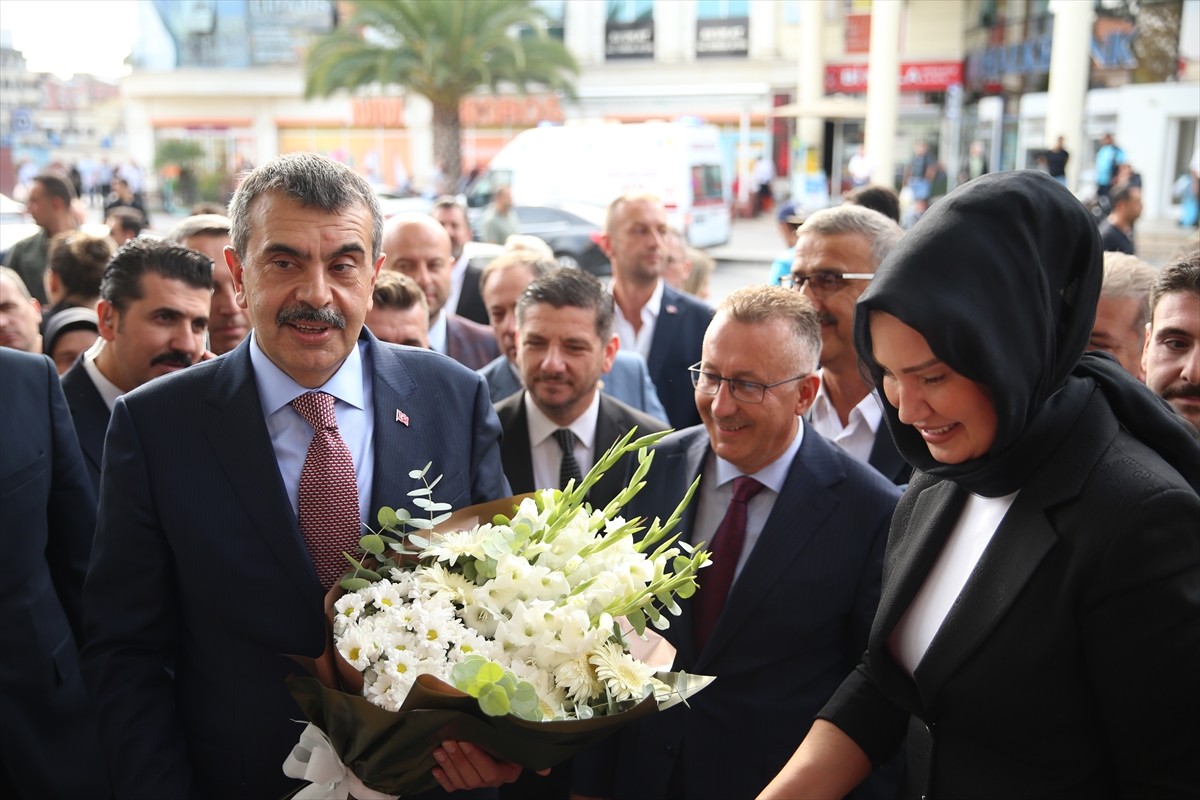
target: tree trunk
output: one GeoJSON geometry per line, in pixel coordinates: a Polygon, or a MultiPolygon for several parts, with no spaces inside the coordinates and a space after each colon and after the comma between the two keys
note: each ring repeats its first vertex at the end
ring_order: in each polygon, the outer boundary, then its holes
{"type": "Polygon", "coordinates": [[[444,186],[437,188],[438,193],[456,194],[461,170],[461,124],[459,116],[459,104],[456,100],[453,104],[433,102],[433,127],[435,160],[443,175],[444,186]]]}

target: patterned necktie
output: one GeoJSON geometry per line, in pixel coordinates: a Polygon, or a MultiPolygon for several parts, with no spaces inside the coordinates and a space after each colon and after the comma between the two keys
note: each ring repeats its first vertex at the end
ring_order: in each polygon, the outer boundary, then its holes
{"type": "Polygon", "coordinates": [[[744,475],[734,479],[733,496],[726,513],[714,535],[709,549],[712,555],[712,565],[699,573],[699,588],[693,601],[693,631],[697,653],[702,651],[715,627],[724,605],[745,543],[748,501],[766,487],[754,479],[744,475]]]}
{"type": "Polygon", "coordinates": [[[310,556],[323,589],[330,588],[348,568],[342,552],[355,553],[361,533],[358,486],[352,457],[338,430],[334,409],[334,396],[323,392],[309,392],[294,399],[290,405],[315,429],[301,473],[299,491],[299,523],[310,556]]]}
{"type": "Polygon", "coordinates": [[[574,479],[576,488],[580,483],[582,478],[580,468],[574,454],[574,449],[577,438],[570,429],[558,429],[553,433],[562,451],[562,458],[560,466],[559,488],[564,490],[569,481],[574,479]]]}

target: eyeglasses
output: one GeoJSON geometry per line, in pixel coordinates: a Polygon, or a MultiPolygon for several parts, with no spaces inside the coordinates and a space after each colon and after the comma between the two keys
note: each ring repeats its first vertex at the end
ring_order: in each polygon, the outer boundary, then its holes
{"type": "Polygon", "coordinates": [[[809,275],[794,273],[780,277],[779,282],[782,287],[800,291],[806,283],[810,283],[810,288],[813,293],[823,295],[828,295],[843,289],[848,280],[870,280],[875,276],[870,273],[837,273],[829,271],[819,271],[809,275]]]}
{"type": "Polygon", "coordinates": [[[764,384],[752,381],[723,377],[712,373],[701,371],[701,361],[689,368],[693,385],[699,392],[708,395],[716,395],[719,391],[722,382],[728,383],[731,396],[737,401],[750,404],[758,404],[764,401],[766,390],[807,377],[811,373],[806,373],[771,384],[764,384]]]}

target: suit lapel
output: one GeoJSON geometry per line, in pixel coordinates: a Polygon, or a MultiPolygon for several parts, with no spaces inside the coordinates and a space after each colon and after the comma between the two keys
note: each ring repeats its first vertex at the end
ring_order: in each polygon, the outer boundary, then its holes
{"type": "Polygon", "coordinates": [[[807,431],[804,440],[789,469],[787,477],[755,545],[734,585],[697,666],[701,668],[719,654],[747,618],[756,611],[765,594],[795,562],[800,553],[813,543],[814,538],[836,506],[837,498],[827,487],[844,477],[844,471],[827,444],[811,431],[807,431]]]}
{"type": "Polygon", "coordinates": [[[501,443],[501,457],[505,473],[513,492],[518,494],[535,490],[531,451],[530,437],[524,399],[523,389],[505,401],[506,409],[500,416],[503,433],[501,443]]]}
{"type": "Polygon", "coordinates": [[[407,455],[416,450],[415,444],[423,439],[422,432],[430,421],[420,404],[417,384],[401,358],[394,357],[387,346],[364,329],[363,337],[369,341],[368,350],[372,367],[373,415],[373,479],[367,523],[375,528],[377,521],[373,515],[384,506],[395,508],[406,500],[408,491],[414,487],[407,472],[424,467],[424,463],[410,463],[407,455]]]}
{"type": "Polygon", "coordinates": [[[653,379],[657,379],[665,365],[668,355],[673,349],[679,333],[680,315],[674,292],[669,286],[664,285],[660,311],[655,322],[655,329],[653,335],[648,362],[648,369],[653,379]]]}
{"type": "Polygon", "coordinates": [[[869,464],[894,483],[907,483],[907,477],[911,472],[911,468],[899,453],[885,424],[879,428],[875,435],[873,446],[868,459],[869,464]]]}
{"type": "Polygon", "coordinates": [[[298,521],[288,499],[264,417],[249,357],[249,336],[233,352],[223,358],[221,368],[210,385],[206,400],[218,409],[217,413],[204,415],[201,421],[220,466],[227,476],[230,489],[245,509],[255,533],[263,538],[303,597],[319,607],[322,595],[316,574],[299,529],[298,521]]]}
{"type": "Polygon", "coordinates": [[[97,472],[101,470],[104,441],[111,413],[93,382],[82,366],[82,355],[63,382],[65,392],[71,410],[75,419],[75,426],[82,450],[97,472]]]}

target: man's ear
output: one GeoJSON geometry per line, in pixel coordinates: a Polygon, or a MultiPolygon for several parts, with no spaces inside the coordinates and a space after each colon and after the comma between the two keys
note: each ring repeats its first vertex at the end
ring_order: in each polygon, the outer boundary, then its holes
{"type": "Polygon", "coordinates": [[[812,373],[798,380],[799,388],[797,399],[796,412],[797,416],[803,416],[811,406],[819,389],[821,380],[818,374],[812,373]]]}
{"type": "Polygon", "coordinates": [[[108,341],[112,341],[115,337],[119,323],[119,312],[111,302],[104,299],[99,299],[96,309],[98,322],[98,330],[101,337],[108,341]]]}
{"type": "Polygon", "coordinates": [[[235,291],[235,302],[243,309],[248,309],[248,304],[244,290],[243,273],[243,266],[239,256],[231,245],[226,245],[223,249],[223,253],[227,267],[230,271],[233,278],[235,291]]]}

